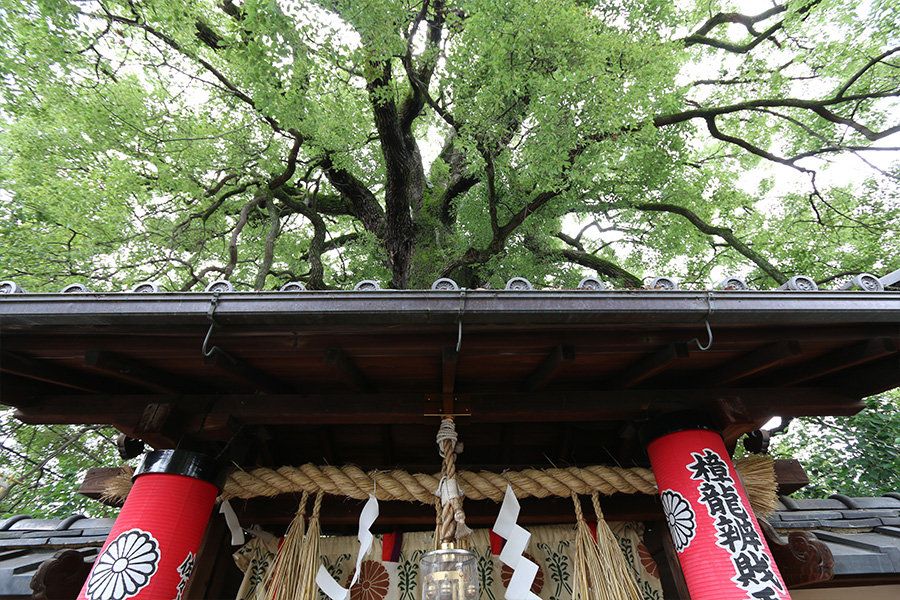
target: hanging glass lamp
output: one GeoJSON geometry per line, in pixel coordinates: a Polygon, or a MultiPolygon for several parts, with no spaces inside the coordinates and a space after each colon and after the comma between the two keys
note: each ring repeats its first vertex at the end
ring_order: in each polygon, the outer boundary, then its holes
{"type": "Polygon", "coordinates": [[[479,596],[479,584],[476,555],[471,551],[455,548],[452,542],[443,542],[440,549],[426,553],[420,560],[420,570],[422,577],[422,600],[477,600],[479,596]]]}

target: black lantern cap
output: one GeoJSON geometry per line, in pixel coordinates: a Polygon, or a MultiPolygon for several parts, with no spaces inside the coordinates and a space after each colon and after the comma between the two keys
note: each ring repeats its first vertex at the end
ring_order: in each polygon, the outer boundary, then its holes
{"type": "Polygon", "coordinates": [[[146,454],[143,460],[134,473],[133,479],[145,474],[151,473],[183,475],[211,483],[221,491],[223,489],[227,474],[221,464],[213,458],[203,454],[188,451],[172,449],[154,451],[146,454]]]}
{"type": "Polygon", "coordinates": [[[649,444],[662,436],[681,431],[695,430],[699,429],[712,431],[721,435],[721,431],[709,414],[698,411],[678,411],[658,416],[643,424],[640,430],[640,439],[645,448],[649,444]]]}

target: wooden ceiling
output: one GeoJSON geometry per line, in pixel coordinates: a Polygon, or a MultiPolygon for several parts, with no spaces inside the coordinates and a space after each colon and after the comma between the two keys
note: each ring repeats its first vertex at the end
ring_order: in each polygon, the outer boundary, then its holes
{"type": "Polygon", "coordinates": [[[12,294],[0,296],[0,402],[17,407],[20,419],[32,423],[108,423],[155,446],[222,448],[230,439],[235,458],[251,464],[355,463],[367,468],[437,466],[433,440],[440,414],[451,398],[466,449],[459,462],[469,468],[601,463],[647,464],[637,432],[644,419],[685,407],[710,411],[722,425],[728,443],[774,416],[850,414],[862,409],[861,398],[900,385],[900,295],[894,292],[629,292],[384,291],[378,292],[328,292],[145,294],[12,294]]]}

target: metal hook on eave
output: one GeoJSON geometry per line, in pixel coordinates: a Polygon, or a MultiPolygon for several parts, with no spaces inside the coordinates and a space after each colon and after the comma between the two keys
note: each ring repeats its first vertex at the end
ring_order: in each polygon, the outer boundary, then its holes
{"type": "Polygon", "coordinates": [[[219,291],[214,291],[207,312],[207,316],[211,323],[202,345],[201,349],[204,356],[207,357],[211,356],[219,347],[215,346],[207,350],[208,343],[214,328],[218,324],[215,319],[214,313],[218,302],[219,291]]]}
{"type": "Polygon", "coordinates": [[[693,338],[686,343],[696,342],[697,345],[700,351],[707,351],[711,346],[713,342],[713,336],[709,322],[709,318],[713,315],[713,295],[711,291],[707,291],[707,312],[704,318],[704,322],[708,336],[708,342],[705,346],[700,342],[699,338],[693,338]]]}
{"type": "Polygon", "coordinates": [[[713,336],[709,322],[706,318],[704,321],[708,335],[709,342],[705,345],[700,342],[699,338],[694,338],[688,341],[688,345],[692,342],[696,342],[698,347],[700,351],[707,351],[711,346],[713,342],[713,336]]]}
{"type": "Polygon", "coordinates": [[[460,303],[458,311],[458,338],[456,348],[456,352],[458,353],[461,347],[462,335],[462,320],[465,310],[466,292],[466,288],[460,288],[460,303]]]}

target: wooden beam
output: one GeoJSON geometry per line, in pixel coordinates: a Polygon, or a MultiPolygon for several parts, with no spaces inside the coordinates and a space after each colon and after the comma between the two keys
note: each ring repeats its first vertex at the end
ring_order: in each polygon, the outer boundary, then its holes
{"type": "Polygon", "coordinates": [[[452,394],[454,390],[458,360],[458,353],[454,347],[444,347],[442,350],[442,393],[447,394],[452,394]]]}
{"type": "Polygon", "coordinates": [[[639,360],[634,364],[612,378],[611,387],[615,389],[628,389],[642,382],[688,358],[690,353],[686,343],[676,342],[667,345],[653,353],[639,360]]]}
{"type": "Polygon", "coordinates": [[[665,597],[683,600],[691,599],[677,553],[673,544],[670,531],[665,520],[659,519],[654,522],[646,524],[645,545],[656,550],[652,555],[657,564],[661,581],[664,587],[665,597]]]}
{"type": "Polygon", "coordinates": [[[382,424],[380,427],[382,451],[382,463],[386,465],[391,465],[395,464],[392,426],[389,424],[382,424]]]}
{"type": "Polygon", "coordinates": [[[524,386],[524,390],[529,391],[536,391],[541,389],[549,383],[553,379],[565,362],[574,360],[576,355],[574,346],[566,344],[561,344],[554,349],[531,375],[524,386]]]}
{"type": "Polygon", "coordinates": [[[867,363],[846,371],[842,371],[821,380],[822,384],[831,384],[847,393],[861,397],[866,397],[900,387],[900,355],[889,355],[884,358],[867,363]]]}
{"type": "Polygon", "coordinates": [[[57,365],[48,360],[36,359],[4,351],[0,355],[0,371],[26,378],[49,383],[89,393],[109,393],[114,391],[115,384],[102,378],[57,365]]]}
{"type": "Polygon", "coordinates": [[[216,367],[229,373],[249,384],[254,386],[259,390],[268,394],[291,393],[296,391],[276,378],[256,368],[216,346],[212,348],[210,355],[204,357],[203,364],[216,367]]]}
{"type": "Polygon", "coordinates": [[[507,465],[510,461],[512,448],[512,428],[511,424],[505,423],[500,425],[500,446],[501,450],[500,455],[500,462],[507,465]]]}
{"type": "Polygon", "coordinates": [[[86,474],[77,491],[81,495],[100,501],[108,506],[121,507],[123,502],[115,502],[102,499],[108,484],[111,480],[121,476],[125,470],[123,467],[96,467],[88,469],[86,474]]]}
{"type": "Polygon", "coordinates": [[[727,446],[746,432],[757,430],[765,421],[754,419],[741,397],[737,395],[730,394],[717,397],[716,407],[722,434],[727,446]]]}
{"type": "Polygon", "coordinates": [[[116,423],[117,427],[129,436],[142,441],[158,449],[175,448],[184,434],[183,420],[176,417],[176,408],[174,404],[168,403],[151,403],[146,405],[137,423],[133,428],[121,423],[116,423]]]}
{"type": "Polygon", "coordinates": [[[795,459],[775,459],[774,463],[775,475],[778,486],[778,495],[788,495],[796,491],[809,484],[810,481],[801,463],[795,459]]]}
{"type": "Polygon", "coordinates": [[[794,385],[822,377],[860,365],[886,356],[897,352],[897,346],[891,338],[881,337],[864,341],[841,348],[809,362],[791,369],[789,373],[780,376],[776,376],[768,383],[778,387],[794,385]]]}
{"type": "Polygon", "coordinates": [[[177,393],[188,390],[200,391],[200,387],[193,382],[156,368],[152,367],[121,354],[102,350],[89,350],[85,355],[83,367],[109,375],[115,378],[158,393],[177,393]]]}
{"type": "Polygon", "coordinates": [[[184,600],[195,600],[207,598],[222,598],[227,596],[222,589],[224,574],[219,574],[216,578],[216,566],[231,554],[230,537],[224,517],[218,514],[217,508],[209,520],[197,553],[194,567],[183,593],[184,600]]]}
{"type": "Polygon", "coordinates": [[[332,348],[325,351],[323,363],[335,367],[339,376],[345,385],[355,391],[362,392],[369,391],[370,386],[365,377],[350,360],[342,350],[332,348]]]}
{"type": "Polygon", "coordinates": [[[730,384],[778,365],[787,358],[801,354],[802,350],[799,342],[795,340],[784,340],[766,346],[728,363],[710,374],[707,383],[709,387],[719,387],[730,384]]]}
{"type": "Polygon", "coordinates": [[[231,439],[241,428],[241,423],[230,414],[224,413],[211,413],[201,412],[192,415],[184,419],[185,430],[190,431],[197,439],[213,441],[217,440],[219,441],[231,439]]]}
{"type": "Polygon", "coordinates": [[[66,389],[43,381],[5,373],[0,379],[0,403],[12,407],[19,408],[34,404],[42,396],[70,392],[66,389]]]}
{"type": "Polygon", "coordinates": [[[320,444],[322,451],[322,457],[326,463],[333,464],[337,464],[337,460],[334,451],[334,438],[330,426],[324,426],[319,428],[319,434],[320,444]]]}
{"type": "MultiPolygon", "coordinates": [[[[432,423],[423,413],[424,394],[374,394],[272,395],[261,397],[257,395],[111,395],[101,396],[67,395],[42,396],[33,403],[19,408],[16,414],[21,421],[34,424],[70,423],[75,424],[113,423],[130,417],[136,422],[150,399],[156,402],[174,404],[183,414],[227,414],[247,425],[432,423]]],[[[471,423],[534,422],[569,422],[635,419],[646,417],[648,412],[674,406],[712,410],[724,396],[739,399],[749,413],[750,420],[768,419],[772,416],[815,416],[856,413],[865,405],[857,398],[832,387],[779,389],[757,388],[733,389],[655,390],[651,389],[584,392],[482,393],[467,395],[471,402],[471,423]]]]}
{"type": "Polygon", "coordinates": [[[559,428],[560,432],[558,436],[557,448],[558,446],[557,456],[568,460],[573,450],[574,441],[573,436],[573,431],[571,427],[563,426],[559,428]]]}

